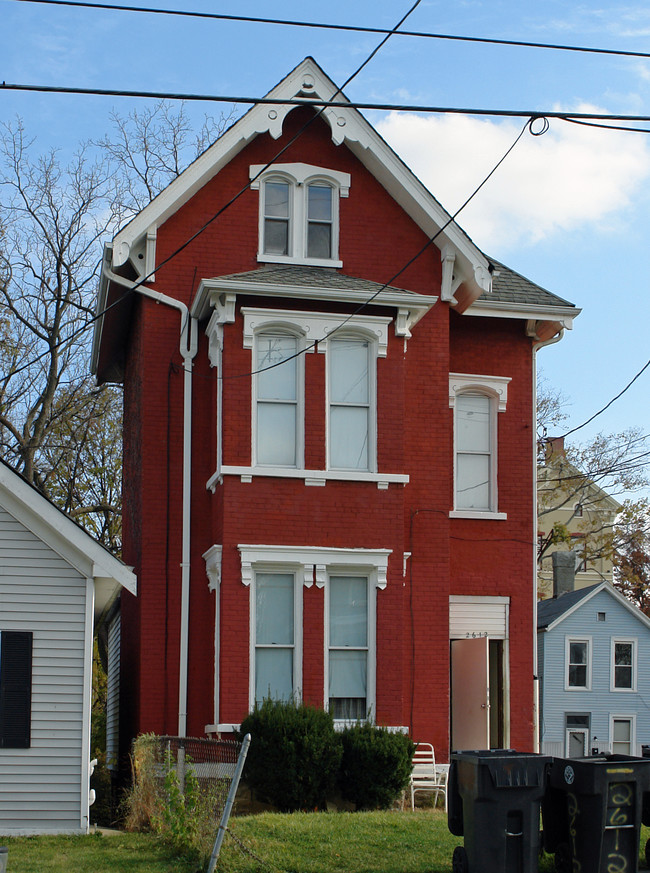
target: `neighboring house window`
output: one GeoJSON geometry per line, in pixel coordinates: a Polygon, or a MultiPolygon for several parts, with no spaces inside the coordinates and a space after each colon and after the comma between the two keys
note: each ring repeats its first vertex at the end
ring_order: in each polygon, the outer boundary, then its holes
{"type": "Polygon", "coordinates": [[[498,444],[497,439],[497,413],[505,411],[507,399],[507,385],[510,379],[503,377],[472,376],[463,374],[449,374],[449,402],[454,411],[454,508],[452,515],[470,517],[506,517],[498,512],[497,475],[498,444]]]}
{"type": "Polygon", "coordinates": [[[0,636],[0,748],[29,748],[31,739],[31,697],[32,675],[32,650],[33,636],[32,632],[14,631],[1,631],[0,636]]]}
{"type": "Polygon", "coordinates": [[[567,689],[576,689],[589,690],[591,683],[591,643],[590,639],[566,639],[566,652],[567,656],[566,667],[566,685],[567,689]]]}
{"type": "Polygon", "coordinates": [[[632,716],[621,716],[611,715],[610,722],[611,750],[613,754],[633,755],[635,750],[635,718],[632,716]]]}
{"type": "Polygon", "coordinates": [[[582,504],[579,503],[575,505],[574,509],[574,513],[573,513],[575,518],[582,518],[583,516],[583,508],[582,504]]]}
{"type": "Polygon", "coordinates": [[[299,337],[273,332],[256,335],[255,386],[256,399],[255,408],[256,419],[254,427],[257,465],[295,467],[301,464],[302,417],[299,413],[302,395],[302,358],[299,354],[299,337]]]}
{"type": "Polygon", "coordinates": [[[375,418],[374,405],[375,389],[370,366],[377,354],[370,355],[370,343],[364,339],[347,338],[332,338],[327,343],[328,369],[329,420],[328,447],[329,467],[334,469],[357,470],[373,470],[375,450],[374,423],[375,418]]]}
{"type": "Polygon", "coordinates": [[[339,198],[349,196],[350,174],[311,165],[296,163],[292,164],[274,164],[267,168],[262,165],[250,166],[251,188],[260,190],[260,223],[258,260],[270,262],[341,266],[338,254],[339,230],[339,198]]]}
{"type": "Polygon", "coordinates": [[[296,671],[296,627],[295,582],[294,575],[289,573],[268,573],[258,572],[255,576],[254,617],[254,699],[256,704],[261,704],[264,699],[289,700],[299,694],[296,671]]]}
{"type": "Polygon", "coordinates": [[[368,712],[369,605],[367,577],[332,576],[329,580],[329,636],[328,691],[329,710],[334,720],[365,720],[368,712]]]}
{"type": "Polygon", "coordinates": [[[612,639],[611,670],[611,690],[636,691],[636,643],[632,640],[620,640],[612,639]]]}

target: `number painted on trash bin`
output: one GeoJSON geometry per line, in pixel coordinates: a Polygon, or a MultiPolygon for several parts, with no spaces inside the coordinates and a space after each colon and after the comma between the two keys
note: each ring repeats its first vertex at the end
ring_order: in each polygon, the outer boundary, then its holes
{"type": "Polygon", "coordinates": [[[614,853],[609,853],[607,860],[607,873],[626,873],[628,866],[628,862],[625,856],[614,853]]]}
{"type": "Polygon", "coordinates": [[[569,832],[571,844],[572,864],[572,873],[581,873],[582,869],[582,865],[577,858],[576,843],[577,828],[576,827],[576,820],[580,812],[577,796],[570,792],[567,795],[569,822],[569,832]]]}
{"type": "Polygon", "coordinates": [[[632,824],[633,816],[634,795],[632,783],[614,783],[609,786],[608,799],[607,822],[608,826],[613,827],[620,827],[632,824]]]}

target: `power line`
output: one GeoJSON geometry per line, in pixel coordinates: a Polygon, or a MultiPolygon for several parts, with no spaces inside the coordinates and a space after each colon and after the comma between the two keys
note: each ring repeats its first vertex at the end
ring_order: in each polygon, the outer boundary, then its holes
{"type": "MultiPolygon", "coordinates": [[[[572,122],[605,121],[635,123],[650,123],[650,115],[629,115],[530,109],[516,110],[490,109],[409,104],[331,100],[323,100],[316,98],[292,98],[254,97],[238,95],[216,95],[138,90],[106,89],[10,83],[3,81],[0,85],[0,90],[80,95],[87,96],[105,96],[198,102],[238,103],[256,105],[277,105],[310,106],[320,109],[330,108],[406,112],[433,114],[453,114],[473,116],[537,119],[556,119],[572,122]]],[[[630,132],[650,133],[649,129],[629,128],[630,132]]],[[[616,130],[623,129],[612,125],[601,125],[606,129],[616,130]]]]}
{"type": "Polygon", "coordinates": [[[275,25],[281,26],[339,31],[357,33],[394,35],[416,38],[529,48],[640,58],[650,58],[650,52],[646,52],[564,44],[459,35],[420,31],[392,30],[371,26],[347,25],[332,23],[260,17],[170,9],[158,9],[149,7],[93,2],[82,0],[16,0],[16,2],[38,3],[48,5],[143,13],[232,22],[275,25]]]}

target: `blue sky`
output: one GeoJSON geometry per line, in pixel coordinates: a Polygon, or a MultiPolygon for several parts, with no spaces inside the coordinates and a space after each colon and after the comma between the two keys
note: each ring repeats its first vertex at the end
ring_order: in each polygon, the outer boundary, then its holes
{"type": "MultiPolygon", "coordinates": [[[[553,120],[545,136],[526,136],[458,221],[484,251],[583,309],[573,331],[538,356],[543,375],[569,399],[567,429],[581,424],[620,391],[649,359],[650,134],[595,130],[553,120]]],[[[338,84],[342,84],[380,40],[375,35],[64,7],[0,0],[0,79],[10,83],[251,96],[262,96],[306,55],[312,55],[338,84]]],[[[351,100],[504,110],[581,110],[650,115],[650,60],[394,36],[345,91],[351,100]]],[[[650,6],[640,3],[534,3],[529,0],[423,0],[404,26],[412,30],[483,37],[592,46],[630,51],[650,51],[650,6]]],[[[392,114],[371,111],[366,115],[450,212],[467,197],[514,140],[523,122],[489,117],[392,114]]],[[[111,110],[124,115],[144,101],[0,91],[0,122],[20,115],[39,145],[70,152],[81,138],[99,137],[109,129],[111,110]]],[[[200,0],[149,0],[147,6],[392,28],[412,2],[331,1],[319,10],[293,0],[221,0],[217,3],[200,0]]],[[[573,439],[637,426],[650,433],[650,368],[626,394],[573,439]]],[[[191,104],[193,117],[220,112],[216,104],[191,104]]]]}

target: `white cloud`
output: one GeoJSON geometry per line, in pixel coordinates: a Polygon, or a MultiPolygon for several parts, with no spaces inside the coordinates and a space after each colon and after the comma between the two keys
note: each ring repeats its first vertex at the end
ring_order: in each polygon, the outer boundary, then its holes
{"type": "MultiPolygon", "coordinates": [[[[577,230],[587,226],[600,229],[621,218],[645,179],[650,175],[650,146],[643,134],[608,131],[552,120],[549,131],[542,136],[532,136],[527,132],[494,175],[458,218],[458,222],[483,249],[503,251],[517,245],[535,242],[563,231],[577,230]]],[[[447,210],[454,212],[483,180],[515,140],[524,122],[490,120],[464,116],[419,116],[403,113],[392,113],[376,125],[379,131],[447,210]]],[[[573,111],[599,111],[583,105],[573,111]]]]}

